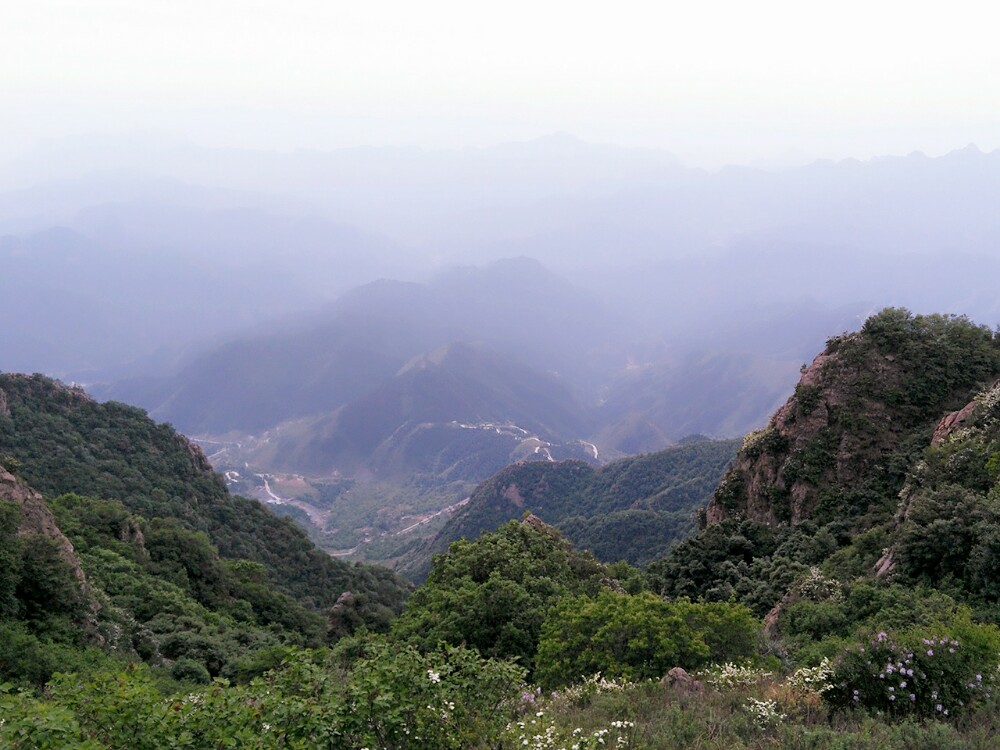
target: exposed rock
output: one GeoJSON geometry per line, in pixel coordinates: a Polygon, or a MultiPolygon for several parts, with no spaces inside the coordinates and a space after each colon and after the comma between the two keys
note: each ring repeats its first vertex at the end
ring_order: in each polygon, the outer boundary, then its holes
{"type": "Polygon", "coordinates": [[[704,692],[704,687],[702,683],[691,676],[687,671],[680,667],[673,667],[662,679],[660,683],[675,690],[680,693],[689,694],[696,694],[704,692]]]}
{"type": "Polygon", "coordinates": [[[37,535],[47,536],[56,542],[60,551],[60,555],[70,567],[81,584],[85,583],[85,575],[71,543],[59,528],[51,511],[40,494],[0,466],[0,499],[15,502],[20,506],[22,518],[18,528],[18,535],[23,537],[37,535]]]}
{"type": "Polygon", "coordinates": [[[213,472],[212,467],[201,447],[195,443],[183,436],[179,434],[177,436],[182,442],[196,469],[201,472],[213,472]]]}
{"type": "Polygon", "coordinates": [[[605,587],[614,592],[623,595],[627,593],[619,580],[608,577],[603,577],[601,580],[601,584],[605,587]]]}
{"type": "Polygon", "coordinates": [[[776,603],[763,619],[763,633],[767,636],[771,636],[775,635],[778,629],[778,623],[785,605],[785,600],[783,599],[776,603]]]}
{"type": "Polygon", "coordinates": [[[340,595],[335,603],[328,612],[328,634],[334,638],[340,638],[351,634],[365,622],[358,610],[358,600],[351,591],[345,591],[340,595]]]}
{"type": "Polygon", "coordinates": [[[933,446],[937,446],[951,434],[958,429],[971,421],[974,415],[978,402],[974,400],[958,411],[950,413],[941,420],[935,429],[931,444],[933,446]]]}
{"type": "Polygon", "coordinates": [[[890,548],[876,563],[874,567],[876,578],[883,578],[892,573],[895,569],[897,564],[895,558],[894,550],[890,548]]]}
{"type": "Polygon", "coordinates": [[[803,372],[795,393],[773,416],[767,427],[747,436],[743,446],[718,487],[705,513],[706,524],[718,523],[728,518],[743,518],[770,525],[797,524],[812,517],[823,486],[849,486],[865,475],[895,444],[898,432],[891,408],[883,401],[860,394],[866,392],[862,381],[874,379],[888,387],[899,379],[898,366],[890,359],[874,355],[861,366],[847,361],[836,352],[819,354],[803,372]],[[858,414],[881,428],[877,431],[854,429],[845,415],[858,414]]]}
{"type": "Polygon", "coordinates": [[[540,530],[551,530],[550,526],[546,524],[536,515],[530,513],[525,516],[522,522],[524,524],[540,530]]]}
{"type": "Polygon", "coordinates": [[[338,598],[334,605],[334,608],[341,607],[339,608],[352,607],[355,605],[356,599],[352,591],[344,591],[338,598]]]}
{"type": "Polygon", "coordinates": [[[138,556],[142,559],[148,558],[148,552],[146,549],[144,535],[140,526],[136,520],[130,517],[123,524],[119,533],[119,539],[123,542],[135,548],[138,556]]]}
{"type": "Polygon", "coordinates": [[[21,518],[17,533],[19,537],[42,536],[47,537],[55,542],[60,555],[76,578],[88,604],[90,621],[93,626],[93,617],[102,607],[91,591],[79,559],[76,554],[72,544],[59,528],[51,511],[40,494],[0,466],[0,500],[12,501],[20,506],[21,518]]]}
{"type": "Polygon", "coordinates": [[[524,507],[524,499],[519,490],[516,484],[512,483],[503,491],[503,497],[512,502],[518,508],[524,507]]]}

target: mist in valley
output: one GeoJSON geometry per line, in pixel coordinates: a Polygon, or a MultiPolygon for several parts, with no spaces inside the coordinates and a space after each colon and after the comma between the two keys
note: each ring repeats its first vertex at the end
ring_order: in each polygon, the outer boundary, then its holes
{"type": "MultiPolygon", "coordinates": [[[[489,23],[457,5],[441,12],[470,34],[451,34],[433,19],[403,6],[341,15],[305,3],[295,14],[258,8],[240,17],[241,39],[228,49],[209,42],[210,31],[234,21],[221,6],[200,13],[183,4],[158,15],[61,7],[66,24],[49,27],[38,10],[19,14],[9,41],[11,110],[0,164],[0,371],[42,372],[83,386],[96,397],[134,403],[198,440],[235,489],[281,506],[320,533],[337,534],[345,507],[368,509],[350,524],[369,531],[325,545],[346,550],[360,538],[412,527],[466,497],[474,485],[514,461],[577,459],[594,465],[678,444],[687,437],[736,438],[764,424],[829,337],[858,328],[869,314],[888,306],[961,315],[994,327],[1000,320],[995,281],[1000,275],[1000,131],[989,114],[996,91],[975,85],[992,66],[992,46],[953,60],[946,44],[930,52],[902,33],[892,47],[843,18],[828,23],[858,43],[854,59],[839,56],[832,32],[806,50],[788,33],[796,23],[788,8],[730,9],[732,24],[717,25],[705,10],[608,27],[598,16],[576,14],[569,35],[559,10],[515,7],[489,23]],[[37,58],[32,38],[84,59],[74,79],[61,77],[65,58],[37,58]],[[944,60],[954,74],[950,100],[934,87],[944,60]],[[150,46],[129,65],[125,61],[141,39],[150,46]],[[509,55],[508,38],[520,39],[523,56],[509,55]],[[172,64],[183,39],[185,66],[172,64]]],[[[910,14],[911,32],[930,33],[941,20],[910,14]]]]}

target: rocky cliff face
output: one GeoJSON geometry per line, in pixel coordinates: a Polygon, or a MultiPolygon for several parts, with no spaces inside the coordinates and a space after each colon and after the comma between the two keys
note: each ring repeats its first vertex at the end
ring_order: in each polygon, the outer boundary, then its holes
{"type": "Polygon", "coordinates": [[[887,310],[868,320],[862,331],[829,340],[826,350],[805,367],[794,393],[764,428],[748,435],[732,466],[724,476],[705,512],[708,525],[729,518],[744,518],[769,525],[797,524],[809,519],[826,522],[840,518],[857,518],[873,512],[891,513],[905,478],[906,466],[930,444],[962,425],[971,413],[972,405],[948,414],[953,409],[968,402],[981,385],[995,378],[998,366],[997,345],[989,331],[960,318],[944,316],[912,316],[904,311],[887,310]]]}
{"type": "Polygon", "coordinates": [[[41,495],[11,473],[0,467],[0,499],[16,503],[21,511],[21,521],[18,527],[18,535],[22,537],[36,535],[46,536],[56,542],[60,555],[70,567],[81,585],[85,585],[86,579],[79,560],[70,541],[59,528],[53,515],[41,495]]]}

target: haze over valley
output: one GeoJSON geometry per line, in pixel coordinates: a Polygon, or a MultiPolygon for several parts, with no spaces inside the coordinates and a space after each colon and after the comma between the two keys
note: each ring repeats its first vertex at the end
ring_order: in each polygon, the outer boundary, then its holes
{"type": "Polygon", "coordinates": [[[997,10],[962,0],[943,6],[845,0],[832,7],[786,0],[590,4],[553,0],[374,2],[183,0],[31,0],[0,8],[0,748],[15,750],[160,750],[167,747],[273,750],[663,750],[685,746],[713,750],[983,750],[996,747],[1000,729],[1000,55],[997,10]]]}
{"type": "Polygon", "coordinates": [[[993,325],[1000,317],[992,281],[1000,272],[1000,222],[992,200],[1000,187],[1000,155],[969,146],[939,157],[911,156],[826,162],[779,170],[687,168],[666,151],[598,145],[561,133],[523,142],[465,149],[359,148],[293,153],[199,147],[187,141],[133,137],[120,149],[111,139],[75,138],[27,152],[0,172],[8,186],[0,203],[3,370],[42,372],[82,384],[94,395],[140,406],[198,440],[237,489],[294,516],[329,550],[358,554],[388,536],[431,535],[477,484],[513,461],[575,458],[596,465],[628,455],[663,449],[690,435],[732,439],[760,426],[787,395],[820,340],[857,328],[867,315],[885,305],[956,312],[993,325]]]}

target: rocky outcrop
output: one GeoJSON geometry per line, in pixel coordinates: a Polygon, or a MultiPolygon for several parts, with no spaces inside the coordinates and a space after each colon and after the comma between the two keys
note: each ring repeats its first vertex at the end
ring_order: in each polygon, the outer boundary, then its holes
{"type": "Polygon", "coordinates": [[[854,516],[865,516],[866,503],[879,502],[876,497],[894,497],[900,491],[898,469],[893,473],[890,460],[904,439],[925,440],[935,423],[934,446],[972,419],[976,401],[936,422],[958,397],[967,400],[975,375],[943,343],[939,352],[932,343],[969,324],[959,319],[932,320],[907,318],[910,325],[897,341],[878,334],[877,327],[829,340],[826,350],[804,369],[793,396],[775,413],[766,427],[747,435],[737,457],[721,481],[704,515],[708,525],[732,518],[744,518],[769,525],[796,524],[811,518],[825,522],[839,517],[838,503],[849,496],[854,516]],[[918,346],[925,348],[916,355],[911,352],[918,346]],[[873,489],[866,493],[860,490],[865,484],[873,489]],[[947,382],[953,391],[940,386],[947,382]]]}
{"type": "Polygon", "coordinates": [[[22,512],[17,534],[22,537],[38,535],[45,536],[55,541],[62,557],[69,566],[82,587],[86,585],[86,578],[72,544],[59,528],[53,515],[41,495],[8,471],[0,466],[0,499],[16,503],[22,512]]]}
{"type": "Polygon", "coordinates": [[[673,667],[662,679],[660,683],[679,693],[686,694],[699,694],[705,691],[702,683],[690,675],[687,671],[680,667],[673,667]]]}
{"type": "Polygon", "coordinates": [[[502,496],[519,508],[524,508],[524,499],[515,483],[511,483],[503,492],[502,496]]]}
{"type": "Polygon", "coordinates": [[[950,435],[957,430],[973,421],[978,402],[974,400],[960,410],[950,413],[941,420],[935,430],[931,443],[932,446],[938,446],[950,435]]]}
{"type": "Polygon", "coordinates": [[[804,369],[794,395],[777,411],[765,428],[747,435],[735,461],[720,483],[706,511],[706,523],[716,523],[730,517],[741,517],[772,525],[780,523],[798,523],[809,517],[815,506],[818,485],[830,481],[848,481],[865,470],[862,448],[838,422],[838,416],[848,409],[851,399],[849,384],[840,382],[837,376],[843,370],[836,354],[823,353],[816,357],[810,366],[804,369]]]}

